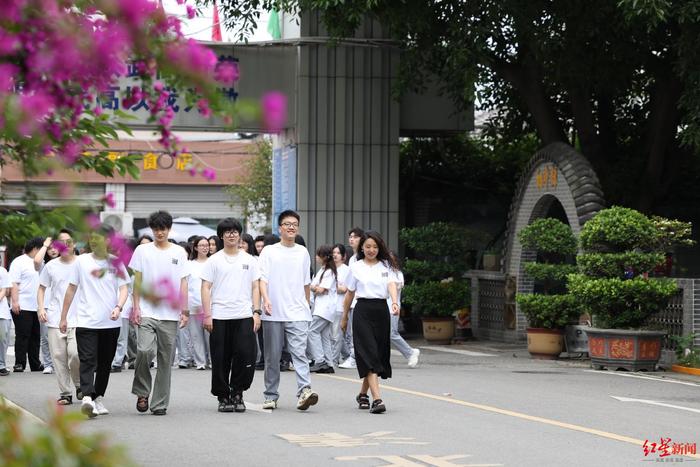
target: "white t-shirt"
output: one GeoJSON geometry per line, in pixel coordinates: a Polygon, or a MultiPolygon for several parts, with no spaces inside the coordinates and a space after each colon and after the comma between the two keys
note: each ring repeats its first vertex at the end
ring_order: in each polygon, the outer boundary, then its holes
{"type": "Polygon", "coordinates": [[[335,276],[332,271],[321,268],[316,274],[312,282],[327,290],[328,291],[320,295],[315,295],[313,307],[313,315],[318,316],[332,322],[335,315],[337,299],[337,281],[335,276]]]}
{"type": "Polygon", "coordinates": [[[37,302],[37,293],[39,285],[39,274],[35,269],[33,258],[30,258],[28,255],[24,254],[13,260],[10,266],[9,272],[11,283],[19,283],[19,302],[21,310],[36,312],[38,307],[37,302]]]}
{"type": "Polygon", "coordinates": [[[350,273],[348,277],[347,286],[350,291],[355,291],[355,298],[384,299],[389,298],[388,285],[390,282],[397,283],[398,279],[395,271],[389,267],[384,262],[379,261],[373,265],[368,265],[364,260],[353,263],[350,267],[350,273]]]}
{"type": "Polygon", "coordinates": [[[120,274],[111,262],[114,257],[110,255],[109,259],[96,259],[93,254],[84,254],[77,257],[69,282],[71,284],[77,285],[77,290],[74,299],[78,301],[77,310],[77,327],[97,329],[114,328],[121,326],[121,320],[110,320],[111,312],[118,303],[119,293],[119,286],[126,285],[131,281],[123,264],[119,265],[120,274]]]}
{"type": "MultiPolygon", "coordinates": [[[[401,292],[404,285],[404,276],[401,270],[397,271],[396,272],[397,282],[396,280],[397,287],[397,303],[399,306],[399,310],[401,306],[401,292]]],[[[391,297],[387,298],[387,304],[390,310],[391,308],[391,297]]]]}
{"type": "Polygon", "coordinates": [[[312,321],[311,312],[306,297],[304,287],[310,284],[310,256],[305,247],[297,244],[291,247],[284,246],[281,242],[266,247],[262,250],[259,260],[261,279],[267,284],[268,296],[272,304],[272,316],[263,313],[262,319],[268,321],[312,321]]]}
{"type": "Polygon", "coordinates": [[[200,262],[196,260],[189,260],[188,263],[189,272],[188,281],[188,298],[190,313],[195,314],[200,313],[202,304],[201,299],[201,273],[206,262],[200,262]]]}
{"type": "Polygon", "coordinates": [[[254,257],[244,251],[240,251],[235,255],[227,255],[223,249],[208,258],[201,272],[201,280],[212,283],[211,294],[211,311],[213,319],[227,320],[248,318],[252,317],[253,305],[252,287],[254,282],[261,278],[258,267],[258,263],[254,257]]]}
{"type": "MultiPolygon", "coordinates": [[[[184,249],[178,245],[170,243],[168,249],[159,249],[154,242],[139,245],[135,250],[128,267],[142,274],[142,287],[146,290],[161,294],[168,293],[168,288],[179,295],[181,280],[188,275],[187,255],[184,249]]],[[[141,316],[161,320],[178,321],[182,310],[173,308],[169,299],[163,299],[157,304],[145,300],[142,295],[139,304],[141,316]]]]}
{"type": "MultiPolygon", "coordinates": [[[[341,263],[341,265],[337,267],[337,281],[338,285],[347,286],[347,280],[350,269],[346,264],[341,263]]],[[[343,305],[345,294],[345,292],[337,292],[336,311],[342,314],[343,310],[343,305]]]]}
{"type": "MultiPolygon", "coordinates": [[[[349,267],[350,267],[359,260],[357,258],[357,253],[354,253],[349,260],[349,267]]],[[[351,308],[352,310],[355,306],[358,298],[356,294],[351,304],[351,308]]]]}
{"type": "MultiPolygon", "coordinates": [[[[0,297],[0,319],[11,319],[11,314],[5,294],[3,293],[0,297]]],[[[0,266],[0,289],[9,289],[12,287],[12,283],[10,279],[8,271],[4,267],[0,266]]]]}
{"type": "MultiPolygon", "coordinates": [[[[44,296],[44,306],[46,310],[48,320],[47,326],[53,328],[58,328],[59,326],[64,298],[69,284],[69,279],[75,266],[77,261],[77,256],[72,263],[67,264],[63,262],[58,258],[52,260],[44,265],[39,276],[40,285],[42,285],[46,288],[44,296]]],[[[74,328],[77,324],[77,300],[74,299],[68,312],[67,317],[67,327],[74,328]]]]}

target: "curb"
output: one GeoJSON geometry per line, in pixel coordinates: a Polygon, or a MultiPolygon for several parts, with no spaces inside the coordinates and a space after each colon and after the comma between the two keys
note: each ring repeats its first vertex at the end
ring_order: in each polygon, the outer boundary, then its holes
{"type": "Polygon", "coordinates": [[[687,367],[679,365],[672,365],[671,367],[671,371],[679,373],[687,374],[691,375],[700,376],[700,368],[695,368],[687,367]]]}

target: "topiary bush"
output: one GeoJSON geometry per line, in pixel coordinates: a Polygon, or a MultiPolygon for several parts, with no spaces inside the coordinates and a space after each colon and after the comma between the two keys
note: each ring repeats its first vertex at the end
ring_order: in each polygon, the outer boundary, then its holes
{"type": "Polygon", "coordinates": [[[591,314],[597,327],[633,329],[644,327],[650,316],[666,307],[670,298],[677,292],[677,286],[673,280],[653,277],[654,270],[664,262],[666,250],[676,244],[688,244],[691,231],[690,224],[658,217],[650,218],[639,212],[629,208],[613,207],[601,211],[584,225],[580,237],[582,250],[577,259],[580,272],[569,276],[568,289],[585,310],[591,314]]]}
{"type": "Polygon", "coordinates": [[[577,242],[569,225],[552,218],[537,219],[518,233],[518,239],[525,250],[531,250],[537,253],[537,262],[525,262],[524,273],[535,281],[535,294],[517,294],[516,299],[520,310],[527,318],[530,327],[553,329],[562,327],[579,316],[579,307],[570,295],[566,293],[566,283],[568,275],[576,271],[576,266],[567,263],[577,252],[577,242]]]}

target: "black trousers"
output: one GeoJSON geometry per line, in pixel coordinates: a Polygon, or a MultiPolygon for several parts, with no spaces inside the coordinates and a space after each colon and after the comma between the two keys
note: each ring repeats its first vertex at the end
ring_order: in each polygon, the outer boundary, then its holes
{"type": "Polygon", "coordinates": [[[212,384],[211,393],[218,397],[228,397],[233,393],[246,391],[251,385],[254,377],[257,352],[256,335],[253,329],[253,317],[243,319],[213,320],[213,329],[210,335],[210,348],[212,364],[212,384]]]}
{"type": "Polygon", "coordinates": [[[37,311],[20,310],[18,315],[12,314],[15,327],[15,364],[20,365],[25,369],[28,357],[30,367],[32,371],[37,371],[41,369],[41,363],[39,358],[40,338],[40,327],[37,311]]]}
{"type": "Polygon", "coordinates": [[[94,399],[99,396],[104,396],[109,380],[112,360],[115,354],[120,331],[120,327],[101,329],[85,328],[77,327],[76,332],[76,339],[80,363],[80,385],[82,393],[86,396],[90,396],[94,399]]]}

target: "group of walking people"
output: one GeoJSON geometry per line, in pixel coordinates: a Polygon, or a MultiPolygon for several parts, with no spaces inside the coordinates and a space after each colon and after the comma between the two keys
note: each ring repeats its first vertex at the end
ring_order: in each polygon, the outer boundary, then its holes
{"type": "Polygon", "coordinates": [[[176,348],[188,349],[200,370],[211,364],[211,393],[218,398],[219,412],[243,412],[246,408],[243,395],[251,386],[257,366],[264,366],[264,410],[278,408],[280,376],[286,358],[294,368],[297,383],[296,408],[303,411],[318,403],[319,396],[311,387],[310,372],[333,373],[336,366],[356,368],[362,384],[356,399],[359,408],[382,414],[386,409],[379,390],[379,378],[391,378],[390,346],[393,342],[414,368],[418,362],[419,350],[410,348],[397,332],[402,277],[397,260],[378,233],[352,228],[348,239],[354,253],[347,264],[344,244],[320,246],[315,253],[318,271],[312,278],[311,258],[299,235],[300,216],[295,211],[284,211],[277,218],[279,241],[265,241],[259,246],[236,219],[226,217],[218,225],[213,247],[210,239],[196,236],[190,244],[189,256],[183,247],[167,240],[173,222],[170,214],[159,210],[148,218],[153,238],[140,240],[126,266],[108,251],[111,233],[106,227],[89,233],[90,252],[76,256],[71,232],[63,229],[55,240],[31,239],[24,248],[25,254],[13,261],[9,274],[0,267],[0,374],[8,374],[4,364],[9,317],[2,312],[9,309],[3,301],[9,289],[16,330],[15,372],[24,371],[28,355],[31,370],[42,369],[38,360],[37,322],[46,323],[51,359],[60,390],[58,404],[71,405],[74,388],[83,413],[91,418],[109,413],[103,402],[111,373],[132,353],[134,372],[132,387],[137,411],[165,416],[169,405],[171,374],[176,348]],[[59,250],[58,257],[47,262],[37,261],[50,247],[59,250]],[[187,346],[183,346],[181,330],[187,330],[187,346]],[[33,301],[28,292],[36,286],[33,301]],[[127,350],[133,340],[136,348],[127,350]]]}

